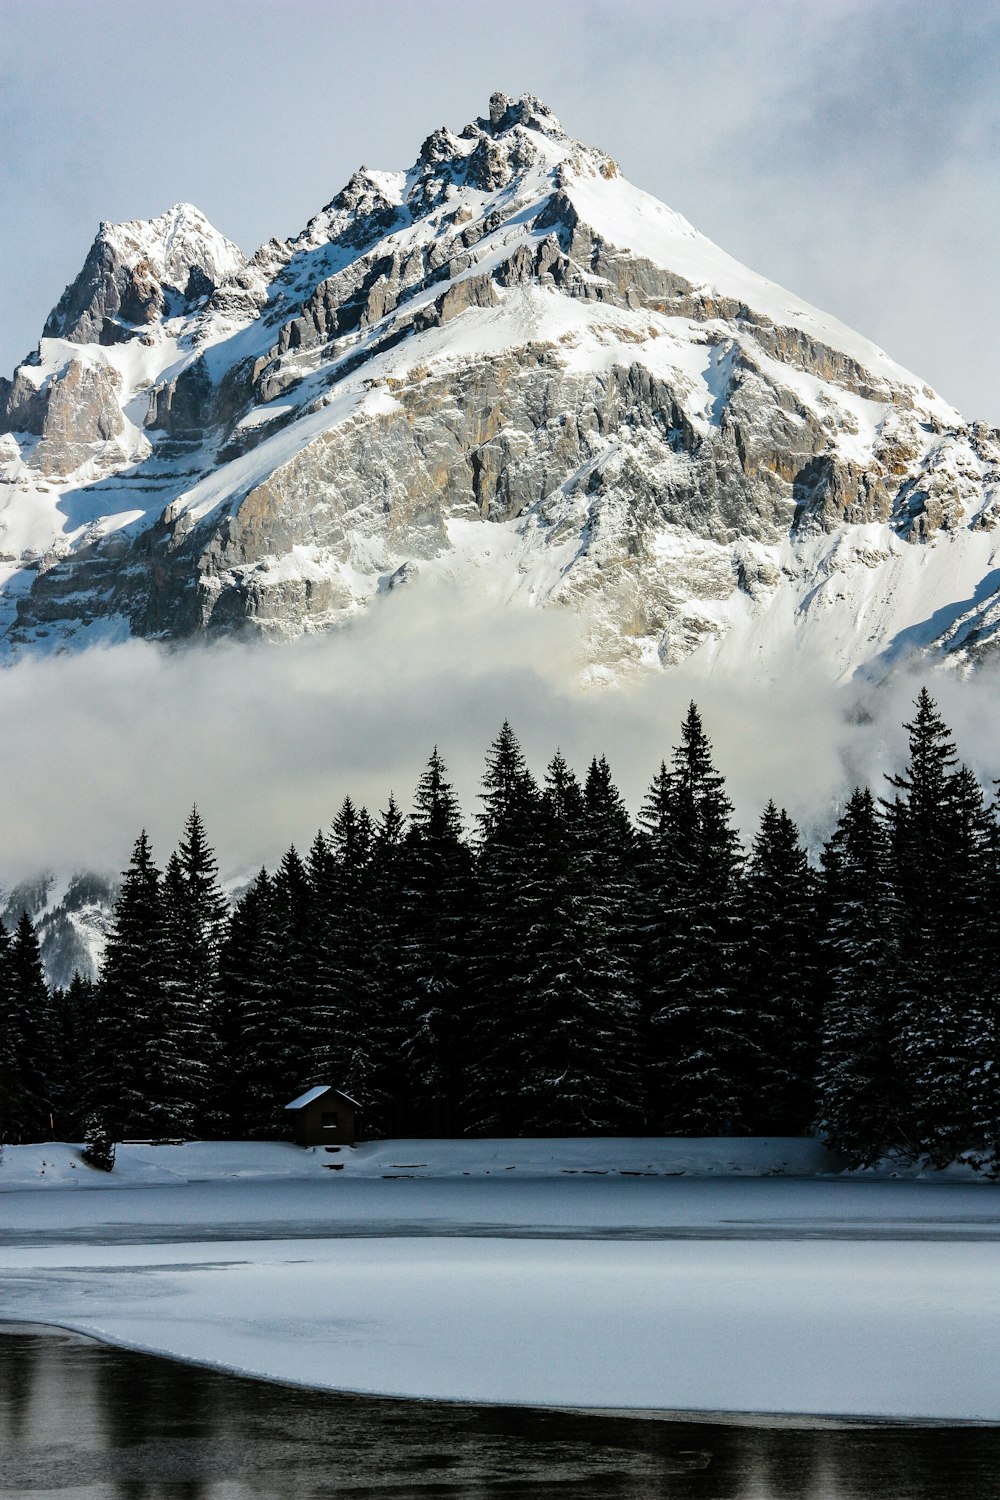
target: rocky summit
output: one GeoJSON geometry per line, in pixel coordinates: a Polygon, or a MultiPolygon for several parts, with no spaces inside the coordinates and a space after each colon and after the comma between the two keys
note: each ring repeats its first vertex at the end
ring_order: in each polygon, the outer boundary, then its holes
{"type": "Polygon", "coordinates": [[[494,94],[487,113],[458,132],[434,130],[408,172],[359,171],[295,239],[270,241],[248,259],[186,203],[148,222],[102,224],[81,272],[53,309],[38,347],[0,388],[0,639],[9,654],[134,635],[163,640],[226,636],[281,638],[338,625],[400,585],[417,593],[432,579],[454,578],[511,605],[569,605],[583,617],[590,670],[611,675],[646,665],[669,667],[698,652],[705,663],[765,664],[789,646],[816,654],[837,677],[873,676],[917,652],[972,667],[994,648],[1000,626],[1000,434],[961,416],[873,344],[727,256],[672,210],[628,183],[612,158],[569,137],[539,99],[494,94]]]}

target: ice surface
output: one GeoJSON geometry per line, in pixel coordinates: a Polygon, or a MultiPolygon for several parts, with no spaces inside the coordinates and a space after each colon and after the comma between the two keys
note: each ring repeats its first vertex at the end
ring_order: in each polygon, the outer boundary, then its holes
{"type": "Polygon", "coordinates": [[[333,1388],[451,1399],[556,1405],[1000,1419],[1000,1188],[980,1182],[836,1176],[836,1163],[813,1141],[647,1141],[396,1141],[334,1151],[255,1142],[122,1147],[111,1178],[84,1167],[74,1146],[7,1148],[0,1179],[0,1285],[7,1317],[63,1324],[115,1342],[265,1376],[333,1388]],[[90,1184],[90,1192],[66,1191],[68,1181],[90,1184]]]}

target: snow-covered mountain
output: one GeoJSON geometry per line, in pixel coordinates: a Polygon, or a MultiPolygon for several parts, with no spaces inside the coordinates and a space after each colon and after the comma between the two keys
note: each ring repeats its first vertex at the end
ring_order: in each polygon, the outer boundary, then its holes
{"type": "Polygon", "coordinates": [[[119,890],[119,881],[91,873],[79,873],[60,878],[48,873],[0,891],[0,919],[9,934],[14,931],[23,911],[31,917],[37,933],[43,965],[50,985],[68,986],[75,972],[92,979],[98,972],[111,926],[112,912],[119,890]]]}
{"type": "Polygon", "coordinates": [[[574,606],[587,622],[591,666],[615,672],[640,664],[765,662],[791,645],[817,652],[836,676],[880,675],[895,661],[921,649],[972,664],[993,647],[1000,624],[1000,434],[961,416],[873,344],[727,256],[670,209],[625,181],[611,158],[568,137],[541,101],[494,94],[486,118],[429,136],[408,173],[360,171],[295,239],[269,241],[248,261],[188,204],[146,223],[102,225],[83,269],[50,316],[38,348],[0,388],[2,630],[8,651],[134,634],[165,639],[231,634],[281,637],[337,625],[399,585],[454,576],[503,601],[574,606]]]}

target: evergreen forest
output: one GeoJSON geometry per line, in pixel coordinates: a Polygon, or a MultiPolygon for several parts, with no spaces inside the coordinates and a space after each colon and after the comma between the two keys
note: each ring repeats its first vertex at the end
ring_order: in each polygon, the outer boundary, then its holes
{"type": "Polygon", "coordinates": [[[694,703],[633,822],[603,757],[580,778],[557,752],[539,783],[506,722],[489,749],[471,837],[437,749],[430,756],[407,815],[393,801],[375,817],[346,797],[329,830],[259,874],[230,907],[197,809],[162,870],[142,832],[125,873],[99,978],[48,989],[30,917],[0,933],[0,1141],[83,1140],[92,1163],[111,1168],[116,1140],[287,1137],[284,1104],[314,1083],[332,1083],[359,1101],[364,1136],[783,1135],[816,1132],[856,1167],[896,1152],[941,1166],[961,1158],[1000,1174],[1000,809],[960,759],[932,698],[922,691],[909,724],[909,762],[880,791],[854,790],[824,847],[810,860],[793,819],[769,802],[748,850],[741,846],[724,784],[694,703]]]}

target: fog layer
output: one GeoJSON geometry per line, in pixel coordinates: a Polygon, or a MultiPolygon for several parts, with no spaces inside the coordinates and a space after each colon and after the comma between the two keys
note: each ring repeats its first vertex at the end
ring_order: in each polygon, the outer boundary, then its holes
{"type": "MultiPolygon", "coordinates": [[[[828,828],[843,795],[858,781],[881,785],[881,773],[905,759],[906,737],[901,727],[922,678],[909,675],[876,690],[835,686],[806,662],[773,662],[758,682],[704,674],[698,663],[613,686],[585,687],[580,674],[579,620],[567,612],[492,607],[450,588],[392,596],[347,629],[282,645],[193,647],[173,652],[138,640],[107,649],[22,661],[0,673],[0,770],[4,810],[0,871],[4,884],[42,870],[121,869],[140,828],[147,827],[161,861],[175,844],[188,809],[197,802],[226,874],[235,877],[276,861],[290,842],[306,847],[317,828],[328,827],[345,793],[377,810],[392,790],[405,811],[432,746],[440,746],[468,819],[474,815],[485,753],[504,718],[509,718],[538,776],[557,746],[582,774],[593,754],[606,754],[629,806],[636,810],[661,760],[669,758],[688,701],[697,700],[744,833],[749,838],[768,797],[787,807],[813,841],[828,828]]],[[[994,675],[963,681],[940,672],[929,681],[964,756],[986,780],[1000,773],[1000,702],[994,675]]]]}

